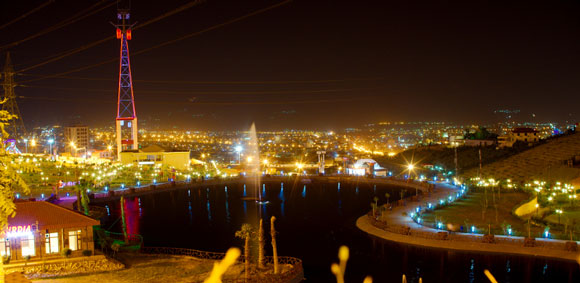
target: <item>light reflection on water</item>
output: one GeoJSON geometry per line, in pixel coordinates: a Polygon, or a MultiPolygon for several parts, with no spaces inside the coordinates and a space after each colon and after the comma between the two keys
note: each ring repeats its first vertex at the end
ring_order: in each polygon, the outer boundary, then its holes
{"type": "MultiPolygon", "coordinates": [[[[261,214],[267,224],[271,215],[277,216],[276,227],[279,233],[278,248],[281,255],[295,256],[303,259],[306,277],[310,282],[332,282],[332,275],[327,267],[336,260],[336,253],[339,246],[345,244],[351,247],[351,259],[347,265],[347,282],[361,282],[365,275],[370,274],[375,278],[374,282],[394,282],[404,273],[408,275],[409,282],[417,282],[420,276],[424,282],[486,282],[483,276],[483,269],[489,269],[502,282],[534,282],[540,279],[545,282],[575,282],[579,273],[564,264],[548,264],[547,260],[505,256],[477,255],[447,252],[401,245],[370,237],[358,230],[354,225],[355,218],[368,212],[370,202],[376,196],[381,204],[386,202],[385,192],[398,196],[398,189],[361,183],[357,186],[348,183],[318,184],[314,183],[307,185],[290,183],[268,183],[262,186],[263,194],[270,204],[258,206],[254,201],[240,201],[247,192],[242,184],[214,187],[193,187],[187,190],[161,193],[126,199],[125,207],[128,230],[142,234],[146,246],[171,246],[223,252],[230,246],[241,247],[242,243],[233,236],[250,215],[261,214]]],[[[105,228],[115,223],[120,214],[119,201],[105,204],[112,216],[103,221],[105,228]]],[[[113,229],[120,232],[120,225],[118,220],[113,229]]]]}

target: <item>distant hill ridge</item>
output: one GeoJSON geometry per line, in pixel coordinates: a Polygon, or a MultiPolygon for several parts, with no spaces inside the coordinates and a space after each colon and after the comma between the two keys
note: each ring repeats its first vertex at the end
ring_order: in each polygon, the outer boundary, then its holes
{"type": "MultiPolygon", "coordinates": [[[[482,169],[482,177],[486,178],[505,179],[510,179],[515,182],[519,183],[524,182],[529,182],[533,180],[558,181],[565,182],[580,177],[580,169],[567,167],[566,160],[570,159],[576,155],[580,155],[580,133],[575,133],[551,139],[542,144],[520,153],[516,154],[505,159],[484,165],[482,169]]],[[[478,176],[479,168],[473,168],[464,172],[463,176],[469,178],[478,176]]]]}

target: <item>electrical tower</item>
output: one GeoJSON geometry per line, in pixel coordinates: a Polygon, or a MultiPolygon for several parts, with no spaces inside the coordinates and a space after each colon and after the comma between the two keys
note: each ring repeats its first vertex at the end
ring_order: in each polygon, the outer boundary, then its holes
{"type": "Polygon", "coordinates": [[[132,26],[129,23],[130,14],[128,9],[118,9],[117,17],[118,23],[116,26],[116,37],[121,40],[120,53],[119,80],[118,97],[118,105],[116,121],[116,131],[117,157],[120,158],[120,152],[127,150],[138,150],[138,130],[133,91],[128,43],[131,38],[131,30],[132,26]]]}
{"type": "Polygon", "coordinates": [[[14,79],[14,69],[11,61],[9,51],[6,54],[6,59],[3,71],[1,76],[4,78],[3,84],[4,94],[2,99],[6,101],[2,105],[2,110],[6,111],[11,114],[17,116],[10,121],[5,130],[9,133],[9,138],[13,139],[18,140],[23,136],[25,136],[25,128],[23,123],[22,116],[18,107],[16,100],[16,95],[14,90],[16,86],[14,79]]]}

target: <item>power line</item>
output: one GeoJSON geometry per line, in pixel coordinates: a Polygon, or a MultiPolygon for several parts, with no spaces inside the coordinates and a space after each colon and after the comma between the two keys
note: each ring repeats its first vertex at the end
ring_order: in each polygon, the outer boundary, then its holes
{"type": "Polygon", "coordinates": [[[53,3],[56,0],[49,0],[47,1],[33,9],[26,13],[4,24],[0,26],[0,29],[2,29],[8,26],[25,18],[30,15],[47,6],[53,3]]]}
{"type": "MultiPolygon", "coordinates": [[[[132,56],[138,55],[159,48],[191,37],[200,35],[207,32],[238,22],[245,19],[265,12],[270,10],[287,4],[293,0],[285,0],[285,1],[278,3],[256,11],[247,14],[219,24],[210,27],[205,29],[182,36],[176,39],[170,40],[148,48],[132,53],[132,56]]],[[[97,63],[81,67],[67,71],[55,74],[42,77],[41,78],[22,81],[22,83],[36,81],[45,79],[52,78],[77,72],[96,67],[109,63],[114,62],[118,60],[118,58],[113,58],[97,63]]]]}
{"type": "MultiPolygon", "coordinates": [[[[111,36],[92,42],[83,46],[58,53],[48,57],[49,59],[45,61],[28,67],[20,70],[17,72],[25,72],[30,70],[59,60],[83,51],[101,44],[109,40],[115,39],[115,36],[111,36]]],[[[133,28],[133,30],[136,30],[178,13],[197,5],[206,1],[204,0],[196,0],[188,3],[168,12],[141,24],[133,28]]]]}
{"type": "MultiPolygon", "coordinates": [[[[321,99],[293,100],[253,101],[221,101],[195,102],[173,101],[168,101],[164,100],[160,101],[155,101],[141,100],[139,104],[166,105],[194,106],[197,105],[275,105],[298,104],[310,104],[333,103],[351,102],[361,100],[370,99],[370,97],[364,97],[361,96],[357,97],[343,98],[321,99]]],[[[46,101],[65,102],[73,103],[74,102],[82,102],[87,103],[92,102],[96,103],[117,104],[113,101],[104,101],[100,99],[71,99],[65,98],[43,97],[17,96],[19,99],[36,100],[46,101]]]]}
{"type": "MultiPolygon", "coordinates": [[[[283,90],[261,91],[190,91],[184,90],[180,91],[164,90],[139,90],[139,93],[166,94],[177,94],[200,95],[242,95],[265,94],[301,94],[324,93],[337,93],[344,92],[365,91],[374,89],[376,88],[358,88],[356,89],[350,88],[344,89],[317,89],[295,90],[283,90]]],[[[20,85],[23,87],[34,88],[49,89],[69,91],[76,91],[104,92],[108,93],[112,91],[112,89],[101,89],[79,88],[57,87],[33,85],[20,85]]]]}
{"type": "Polygon", "coordinates": [[[102,3],[109,1],[107,0],[103,0],[96,3],[90,7],[85,9],[70,17],[56,24],[37,33],[20,40],[0,46],[0,50],[16,46],[20,44],[33,39],[61,28],[76,22],[103,10],[115,4],[114,2],[103,6],[99,7],[102,3]]]}
{"type": "MultiPolygon", "coordinates": [[[[270,84],[274,85],[279,84],[315,84],[338,83],[348,81],[359,81],[380,80],[383,78],[376,77],[371,78],[355,78],[333,79],[309,80],[299,80],[253,81],[201,81],[179,80],[152,80],[136,79],[132,82],[137,82],[159,84],[183,84],[206,85],[243,85],[264,84],[268,85],[270,84]]],[[[64,76],[57,76],[53,78],[60,79],[82,80],[95,81],[117,81],[118,78],[106,78],[86,77],[64,76]]],[[[19,75],[35,77],[45,77],[50,75],[27,74],[19,73],[19,75]]]]}

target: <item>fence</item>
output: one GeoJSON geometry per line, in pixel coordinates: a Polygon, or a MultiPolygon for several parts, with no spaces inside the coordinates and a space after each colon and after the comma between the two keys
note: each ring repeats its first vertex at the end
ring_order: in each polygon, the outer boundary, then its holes
{"type": "MultiPolygon", "coordinates": [[[[232,280],[224,280],[224,282],[272,282],[276,283],[291,282],[301,282],[303,278],[303,272],[302,261],[297,258],[282,256],[278,256],[278,262],[281,267],[285,265],[290,268],[279,274],[254,274],[247,280],[243,278],[240,278],[232,280]]],[[[166,247],[143,247],[140,252],[147,254],[160,254],[184,256],[188,256],[208,260],[220,260],[225,257],[225,253],[212,252],[190,249],[166,247]]],[[[273,264],[274,260],[273,257],[268,256],[264,258],[266,264],[273,264]]],[[[238,262],[244,263],[244,256],[238,258],[238,262]]]]}
{"type": "MultiPolygon", "coordinates": [[[[479,234],[457,233],[450,233],[446,231],[436,231],[438,232],[414,230],[407,226],[399,225],[389,225],[383,221],[378,221],[371,217],[368,217],[370,223],[375,227],[392,233],[411,236],[420,238],[429,239],[443,240],[441,234],[436,232],[448,233],[444,240],[462,242],[483,243],[483,235],[479,234]]],[[[567,250],[566,242],[557,240],[548,240],[537,238],[535,242],[534,248],[561,250],[567,250]]],[[[499,244],[516,245],[522,247],[524,246],[524,238],[512,236],[494,236],[494,243],[499,244]]]]}

